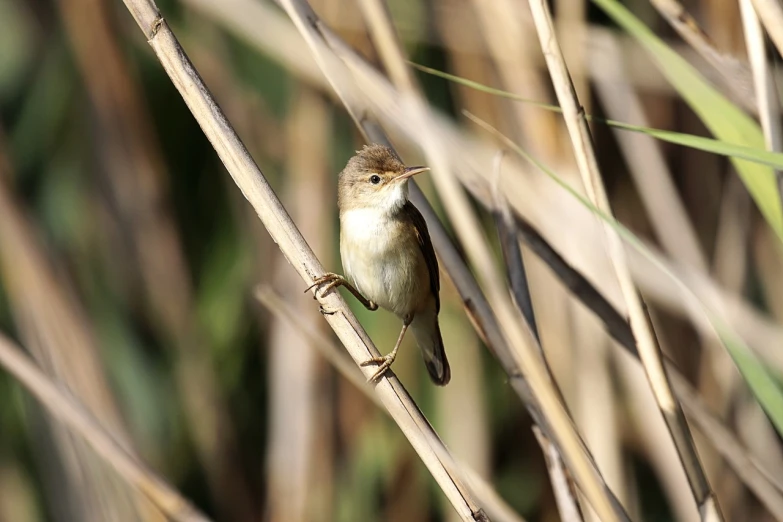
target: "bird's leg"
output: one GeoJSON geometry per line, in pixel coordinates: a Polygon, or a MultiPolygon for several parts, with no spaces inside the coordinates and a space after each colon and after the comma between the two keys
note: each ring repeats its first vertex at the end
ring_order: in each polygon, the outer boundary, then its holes
{"type": "Polygon", "coordinates": [[[367,299],[352,285],[342,276],[331,272],[328,272],[315,280],[313,284],[306,289],[305,293],[315,287],[319,287],[316,293],[320,290],[320,297],[324,296],[333,289],[339,286],[343,286],[353,294],[359,302],[369,310],[374,311],[378,309],[378,305],[372,301],[367,299]]]}
{"type": "Polygon", "coordinates": [[[361,363],[360,366],[366,366],[374,364],[379,364],[378,370],[376,372],[368,381],[368,383],[377,382],[384,373],[389,369],[396,358],[398,350],[401,344],[408,327],[412,321],[412,317],[405,319],[397,341],[391,353],[384,356],[374,357],[361,363]]]}

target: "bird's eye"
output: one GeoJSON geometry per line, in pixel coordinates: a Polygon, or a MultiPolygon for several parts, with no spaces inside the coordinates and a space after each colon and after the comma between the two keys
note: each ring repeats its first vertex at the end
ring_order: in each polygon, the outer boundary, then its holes
{"type": "Polygon", "coordinates": [[[380,176],[376,175],[372,175],[369,179],[372,184],[376,184],[380,183],[381,179],[380,176]]]}

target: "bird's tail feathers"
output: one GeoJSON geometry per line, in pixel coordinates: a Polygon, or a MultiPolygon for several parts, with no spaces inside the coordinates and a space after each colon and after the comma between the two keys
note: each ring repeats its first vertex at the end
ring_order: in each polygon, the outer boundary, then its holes
{"type": "Polygon", "coordinates": [[[451,380],[450,367],[444,349],[441,333],[439,327],[437,315],[434,310],[430,313],[426,313],[417,315],[411,324],[411,328],[422,353],[425,364],[431,379],[436,385],[445,386],[451,380]]]}

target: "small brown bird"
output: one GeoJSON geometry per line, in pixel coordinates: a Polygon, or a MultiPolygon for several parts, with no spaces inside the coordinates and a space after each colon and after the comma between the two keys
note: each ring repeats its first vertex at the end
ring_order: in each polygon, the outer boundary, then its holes
{"type": "Polygon", "coordinates": [[[396,314],[404,323],[392,353],[366,361],[363,365],[378,364],[378,369],[370,381],[376,381],[394,362],[400,345],[410,325],[431,378],[436,385],[446,385],[450,379],[450,369],[444,349],[438,322],[440,285],[437,261],[424,218],[408,199],[408,178],[430,169],[426,167],[406,167],[389,147],[375,144],[365,147],[350,159],[339,177],[338,200],[340,219],[340,250],[343,267],[348,279],[333,273],[326,273],[309,288],[320,285],[322,294],[338,286],[344,286],[369,310],[374,311],[380,306],[396,314]]]}

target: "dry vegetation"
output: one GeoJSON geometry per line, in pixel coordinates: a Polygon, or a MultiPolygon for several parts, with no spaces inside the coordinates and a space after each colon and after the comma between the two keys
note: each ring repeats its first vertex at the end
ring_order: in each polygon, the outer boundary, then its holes
{"type": "Polygon", "coordinates": [[[633,1],[587,0],[403,0],[160,0],[0,0],[0,368],[0,522],[179,520],[309,522],[373,520],[614,521],[783,521],[783,190],[779,84],[783,13],[777,0],[633,1]],[[355,364],[392,348],[399,320],[385,312],[372,313],[334,292],[315,301],[301,291],[326,270],[339,271],[335,187],[338,170],[364,141],[392,144],[407,163],[433,167],[410,193],[427,220],[440,263],[442,283],[441,329],[452,366],[451,384],[434,388],[409,341],[391,372],[374,387],[364,382],[375,370],[355,364]]]}

